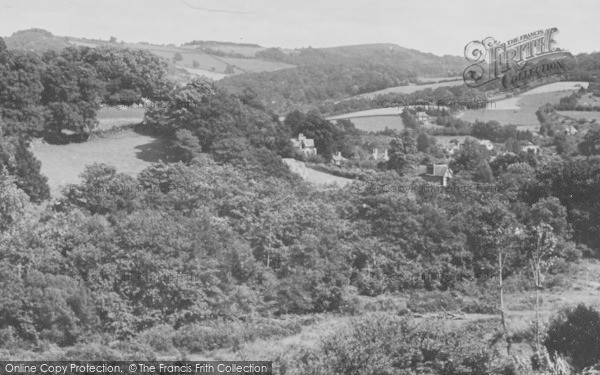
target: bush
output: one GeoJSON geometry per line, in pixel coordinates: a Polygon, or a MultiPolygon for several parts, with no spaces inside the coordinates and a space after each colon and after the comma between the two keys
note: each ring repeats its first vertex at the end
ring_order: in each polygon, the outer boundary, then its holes
{"type": "Polygon", "coordinates": [[[575,368],[580,369],[597,364],[600,360],[600,313],[593,308],[581,304],[574,308],[568,308],[561,311],[551,320],[544,343],[550,354],[555,355],[559,354],[570,358],[570,362],[575,368]]]}
{"type": "Polygon", "coordinates": [[[281,337],[296,334],[302,332],[302,324],[310,324],[312,319],[306,319],[301,322],[296,319],[262,319],[257,321],[239,322],[230,322],[216,321],[184,326],[177,330],[173,340],[175,347],[186,350],[191,353],[199,353],[211,350],[229,348],[234,350],[240,347],[244,342],[251,342],[257,339],[265,339],[273,337],[281,337]]]}
{"type": "Polygon", "coordinates": [[[474,326],[451,329],[438,322],[415,322],[404,318],[376,313],[352,319],[347,325],[336,327],[335,332],[321,340],[316,356],[312,353],[303,361],[294,366],[303,373],[320,374],[439,374],[451,375],[488,374],[525,374],[519,365],[499,356],[496,351],[485,342],[484,336],[486,332],[474,326]]]}
{"type": "Polygon", "coordinates": [[[158,352],[169,352],[174,349],[173,340],[175,334],[175,330],[170,325],[162,324],[164,325],[159,325],[145,331],[139,334],[138,340],[148,345],[158,352]]]}

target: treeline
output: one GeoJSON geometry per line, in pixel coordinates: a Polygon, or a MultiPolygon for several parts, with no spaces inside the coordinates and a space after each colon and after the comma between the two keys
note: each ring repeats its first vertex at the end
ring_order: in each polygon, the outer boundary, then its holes
{"type": "Polygon", "coordinates": [[[596,106],[588,105],[583,105],[579,104],[579,100],[581,99],[583,95],[589,91],[594,92],[594,90],[591,86],[590,90],[586,90],[582,88],[580,90],[560,99],[559,103],[554,105],[554,110],[579,111],[600,111],[600,105],[596,106]]]}
{"type": "Polygon", "coordinates": [[[109,47],[90,48],[86,47],[68,47],[59,52],[49,51],[41,55],[8,50],[4,42],[0,40],[0,116],[2,120],[2,130],[5,135],[44,136],[48,141],[57,142],[86,139],[97,123],[96,116],[100,103],[132,103],[144,97],[160,100],[168,89],[166,74],[167,63],[150,52],[109,47]]]}

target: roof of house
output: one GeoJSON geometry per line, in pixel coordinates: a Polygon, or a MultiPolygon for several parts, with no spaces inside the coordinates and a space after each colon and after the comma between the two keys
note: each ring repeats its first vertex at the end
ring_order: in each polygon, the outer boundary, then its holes
{"type": "Polygon", "coordinates": [[[433,171],[432,175],[437,176],[444,176],[449,169],[450,168],[446,165],[435,165],[434,163],[433,167],[433,171]]]}
{"type": "Polygon", "coordinates": [[[312,139],[304,137],[302,133],[300,133],[298,137],[299,138],[295,138],[291,139],[292,143],[294,147],[300,147],[311,148],[315,147],[314,144],[314,139],[312,139]]]}
{"type": "Polygon", "coordinates": [[[420,175],[422,174],[426,174],[432,176],[437,176],[441,177],[445,176],[448,171],[452,172],[451,171],[447,165],[443,164],[433,164],[433,169],[431,164],[429,165],[420,165],[415,168],[415,172],[420,175]],[[432,170],[432,173],[428,173],[432,170]]]}

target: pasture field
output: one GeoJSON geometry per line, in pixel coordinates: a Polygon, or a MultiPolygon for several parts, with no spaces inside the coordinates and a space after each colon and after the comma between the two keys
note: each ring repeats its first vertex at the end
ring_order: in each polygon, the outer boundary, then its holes
{"type": "Polygon", "coordinates": [[[457,117],[463,120],[474,123],[476,121],[497,121],[503,125],[507,125],[511,124],[519,126],[529,126],[540,125],[534,110],[527,110],[522,108],[517,110],[490,110],[484,109],[472,110],[468,110],[460,113],[457,117]]]}
{"type": "Polygon", "coordinates": [[[42,162],[41,171],[47,177],[52,196],[56,197],[60,195],[60,187],[70,183],[76,183],[80,182],[79,175],[87,165],[95,163],[105,163],[116,167],[118,171],[135,176],[141,171],[155,162],[162,160],[166,161],[167,157],[165,152],[167,144],[165,140],[138,134],[131,131],[125,131],[118,133],[94,138],[84,143],[73,143],[65,145],[53,145],[44,143],[38,139],[32,141],[32,151],[38,160],[42,162]]]}
{"type": "Polygon", "coordinates": [[[581,81],[563,81],[559,82],[556,82],[541,86],[535,88],[526,92],[522,93],[521,96],[533,95],[538,94],[554,92],[561,91],[570,91],[579,90],[581,87],[586,88],[589,86],[589,82],[581,81]]]}
{"type": "Polygon", "coordinates": [[[326,118],[329,120],[348,119],[361,117],[384,116],[391,116],[395,115],[399,116],[403,111],[403,107],[388,107],[384,108],[377,108],[373,109],[354,112],[347,113],[326,118]]]}
{"type": "MultiPolygon", "coordinates": [[[[255,56],[257,52],[267,49],[266,47],[258,47],[238,45],[221,44],[217,44],[208,46],[208,48],[226,53],[236,54],[240,54],[251,58],[255,56]]],[[[185,49],[202,51],[202,47],[195,45],[184,45],[180,47],[185,49]]]]}
{"type": "Polygon", "coordinates": [[[585,119],[589,121],[597,120],[596,121],[596,122],[600,122],[600,112],[598,111],[557,111],[558,114],[561,115],[569,117],[577,120],[581,119],[585,119]]]}
{"type": "Polygon", "coordinates": [[[512,124],[517,126],[523,130],[528,129],[536,132],[539,127],[539,122],[535,113],[539,107],[547,103],[554,104],[558,104],[561,98],[568,95],[575,90],[578,90],[580,82],[558,82],[539,87],[518,96],[496,101],[495,104],[485,109],[467,110],[461,112],[456,116],[466,121],[473,122],[478,120],[487,122],[494,120],[504,125],[512,124]]]}
{"type": "Polygon", "coordinates": [[[97,114],[97,118],[99,123],[98,127],[93,131],[95,132],[104,131],[113,129],[128,125],[138,124],[142,122],[146,109],[142,107],[139,108],[135,107],[128,107],[121,110],[115,107],[102,107],[97,114]]]}
{"type": "Polygon", "coordinates": [[[398,86],[359,95],[352,98],[365,98],[372,99],[379,95],[392,93],[409,94],[417,91],[424,90],[428,88],[435,89],[441,87],[448,87],[455,86],[464,85],[463,80],[459,80],[455,81],[429,84],[422,85],[418,85],[398,86]]]}
{"type": "MultiPolygon", "coordinates": [[[[168,60],[173,61],[174,53],[180,53],[183,60],[175,62],[175,66],[187,69],[198,69],[211,72],[224,74],[228,64],[239,66],[239,68],[234,68],[234,74],[240,74],[246,72],[252,72],[273,71],[293,67],[295,66],[277,62],[265,61],[251,58],[245,59],[224,58],[207,54],[198,49],[187,46],[180,47],[172,45],[165,46],[139,43],[121,43],[115,45],[135,49],[143,49],[148,50],[155,54],[168,60]],[[194,68],[194,61],[198,63],[198,67],[194,68]]],[[[246,51],[242,54],[252,57],[258,51],[266,48],[260,47],[229,46],[223,45],[210,48],[228,51],[246,51]]],[[[84,45],[90,47],[96,47],[102,45],[112,45],[106,41],[88,40],[83,40],[71,38],[70,43],[77,45],[84,45]]],[[[191,70],[191,73],[196,74],[197,73],[191,70]]]]}
{"type": "Polygon", "coordinates": [[[596,96],[595,96],[591,93],[587,93],[580,98],[578,102],[579,104],[584,105],[596,106],[600,106],[600,98],[596,96]]]}
{"type": "Polygon", "coordinates": [[[205,77],[215,81],[222,79],[229,76],[229,75],[221,73],[213,72],[208,70],[189,68],[183,68],[188,72],[197,76],[205,77]]]}
{"type": "Polygon", "coordinates": [[[419,77],[418,80],[419,82],[428,83],[434,83],[442,81],[452,81],[463,80],[463,76],[456,76],[452,77],[419,77]]]}
{"type": "Polygon", "coordinates": [[[357,129],[364,131],[371,131],[373,132],[385,130],[387,128],[401,131],[405,129],[401,116],[382,116],[360,117],[350,119],[357,129]]]}
{"type": "Polygon", "coordinates": [[[353,182],[353,180],[333,175],[319,171],[314,170],[305,166],[304,162],[299,161],[291,158],[284,158],[283,160],[289,167],[293,172],[299,175],[304,179],[309,182],[313,183],[317,185],[330,185],[334,184],[339,187],[343,187],[353,182]]]}
{"type": "Polygon", "coordinates": [[[280,62],[260,60],[256,59],[245,59],[237,58],[219,57],[219,59],[245,72],[262,72],[275,71],[285,69],[293,68],[296,66],[280,62]]]}

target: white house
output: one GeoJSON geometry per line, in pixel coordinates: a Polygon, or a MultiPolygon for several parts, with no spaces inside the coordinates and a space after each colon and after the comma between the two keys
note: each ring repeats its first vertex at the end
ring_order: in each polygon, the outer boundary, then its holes
{"type": "Polygon", "coordinates": [[[314,139],[310,139],[305,137],[301,132],[297,139],[292,137],[291,141],[294,147],[305,155],[307,156],[312,155],[317,155],[317,150],[314,145],[314,139]]]}

